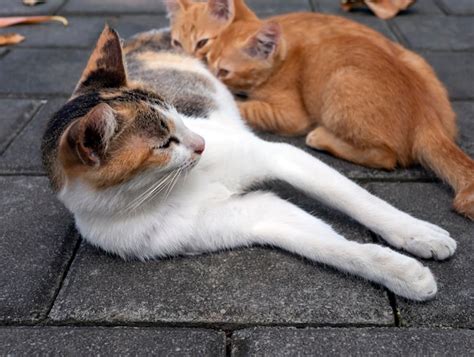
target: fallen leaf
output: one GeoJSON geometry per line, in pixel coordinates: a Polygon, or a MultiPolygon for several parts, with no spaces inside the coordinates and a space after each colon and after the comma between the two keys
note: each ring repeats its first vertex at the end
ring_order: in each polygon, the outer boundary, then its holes
{"type": "Polygon", "coordinates": [[[34,6],[39,4],[43,4],[46,3],[46,0],[23,0],[23,4],[27,6],[34,6]]]}
{"type": "Polygon", "coordinates": [[[398,11],[405,10],[416,2],[416,0],[341,0],[341,8],[346,11],[358,8],[367,6],[380,18],[385,19],[389,19],[397,15],[398,11]]]}
{"type": "Polygon", "coordinates": [[[67,19],[61,16],[28,16],[24,17],[0,17],[0,28],[6,27],[19,24],[33,24],[45,22],[50,21],[57,21],[63,24],[65,26],[69,25],[67,19]]]}
{"type": "Polygon", "coordinates": [[[15,33],[9,33],[5,34],[0,34],[0,46],[3,46],[16,44],[22,42],[25,38],[25,37],[19,34],[15,33]]]}

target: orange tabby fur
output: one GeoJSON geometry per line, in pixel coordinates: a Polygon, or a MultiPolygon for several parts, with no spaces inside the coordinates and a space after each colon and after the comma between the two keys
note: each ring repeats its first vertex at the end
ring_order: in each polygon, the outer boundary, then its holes
{"type": "Polygon", "coordinates": [[[207,45],[198,51],[194,42],[183,47],[186,51],[206,60],[213,71],[234,93],[245,93],[249,100],[239,102],[241,113],[254,128],[284,135],[296,135],[307,134],[306,144],[314,148],[327,151],[336,156],[365,166],[390,170],[399,165],[405,167],[418,162],[429,168],[452,186],[456,193],[454,204],[456,210],[474,220],[474,162],[454,143],[457,132],[455,117],[445,89],[428,63],[418,55],[389,40],[367,27],[340,17],[311,13],[296,13],[274,17],[265,21],[257,18],[241,0],[211,0],[207,3],[194,3],[189,0],[174,0],[180,7],[172,9],[171,19],[172,37],[178,45],[186,39],[209,37],[207,45]],[[229,6],[223,16],[211,15],[210,6],[229,6]],[[208,26],[208,19],[213,17],[212,26],[208,26]],[[216,27],[216,21],[220,21],[221,27],[216,27]]]}

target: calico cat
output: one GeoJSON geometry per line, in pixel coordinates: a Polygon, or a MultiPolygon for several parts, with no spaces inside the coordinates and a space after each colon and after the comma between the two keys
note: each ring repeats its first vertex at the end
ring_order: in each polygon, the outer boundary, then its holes
{"type": "Polygon", "coordinates": [[[306,143],[313,148],[326,151],[340,158],[369,167],[391,170],[398,165],[404,167],[419,163],[430,169],[453,187],[456,194],[453,208],[474,220],[474,161],[457,146],[454,140],[457,132],[455,117],[445,89],[430,66],[418,55],[391,41],[367,27],[340,17],[311,13],[294,13],[261,20],[246,6],[243,0],[209,0],[205,2],[194,2],[190,0],[167,0],[174,46],[207,61],[209,67],[229,88],[238,97],[244,96],[247,100],[239,102],[240,112],[250,125],[257,129],[285,135],[307,134],[306,143]]]}
{"type": "Polygon", "coordinates": [[[103,32],[71,98],[51,119],[43,138],[43,162],[57,196],[74,215],[77,227],[84,239],[106,251],[128,258],[146,259],[181,254],[196,254],[255,244],[272,245],[384,285],[397,294],[413,300],[425,300],[433,297],[438,289],[431,271],[416,260],[376,244],[362,244],[346,240],[327,224],[290,203],[269,192],[246,192],[249,187],[259,182],[275,179],[282,180],[350,216],[382,236],[389,244],[423,258],[447,259],[455,252],[456,243],[445,230],[404,213],[371,194],[323,163],[291,145],[263,141],[253,134],[244,124],[231,94],[197,59],[170,50],[169,33],[156,31],[138,35],[124,44],[123,52],[117,33],[107,27],[103,32]]]}

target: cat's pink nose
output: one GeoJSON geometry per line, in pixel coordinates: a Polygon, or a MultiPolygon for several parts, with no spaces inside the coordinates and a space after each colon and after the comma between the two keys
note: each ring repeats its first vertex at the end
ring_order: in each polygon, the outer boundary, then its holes
{"type": "Polygon", "coordinates": [[[204,152],[205,148],[205,140],[200,136],[195,134],[192,139],[190,143],[190,146],[193,151],[197,154],[200,155],[204,152]]]}

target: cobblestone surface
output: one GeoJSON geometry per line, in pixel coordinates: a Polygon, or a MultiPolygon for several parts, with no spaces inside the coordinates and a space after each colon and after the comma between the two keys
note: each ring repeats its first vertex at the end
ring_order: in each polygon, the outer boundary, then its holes
{"type": "MultiPolygon", "coordinates": [[[[370,191],[412,214],[447,228],[459,244],[457,255],[445,262],[425,261],[438,279],[439,296],[429,303],[414,303],[397,297],[380,287],[271,248],[255,248],[191,257],[181,257],[150,262],[126,262],[98,251],[80,239],[74,229],[73,219],[51,194],[41,164],[39,148],[41,135],[49,118],[71,94],[104,22],[116,27],[123,38],[138,32],[167,25],[165,9],[160,0],[49,0],[46,4],[30,8],[23,6],[20,1],[6,1],[0,8],[0,17],[33,14],[60,14],[68,17],[71,26],[64,28],[58,23],[14,27],[28,39],[18,46],[0,49],[0,319],[0,354],[26,355],[41,354],[129,355],[204,355],[208,356],[289,355],[473,355],[473,223],[455,214],[451,209],[452,191],[420,167],[389,172],[363,168],[307,148],[301,138],[292,139],[260,134],[267,139],[292,143],[366,186],[370,191]]],[[[344,16],[367,25],[423,55],[433,66],[448,90],[458,117],[460,146],[474,157],[474,56],[473,39],[474,1],[422,0],[393,20],[383,22],[364,10],[351,13],[341,12],[336,0],[249,0],[250,4],[264,17],[292,11],[320,11],[344,16]]],[[[278,182],[272,182],[258,188],[271,190],[330,223],[348,238],[364,242],[378,241],[377,237],[356,223],[278,182]]]]}

